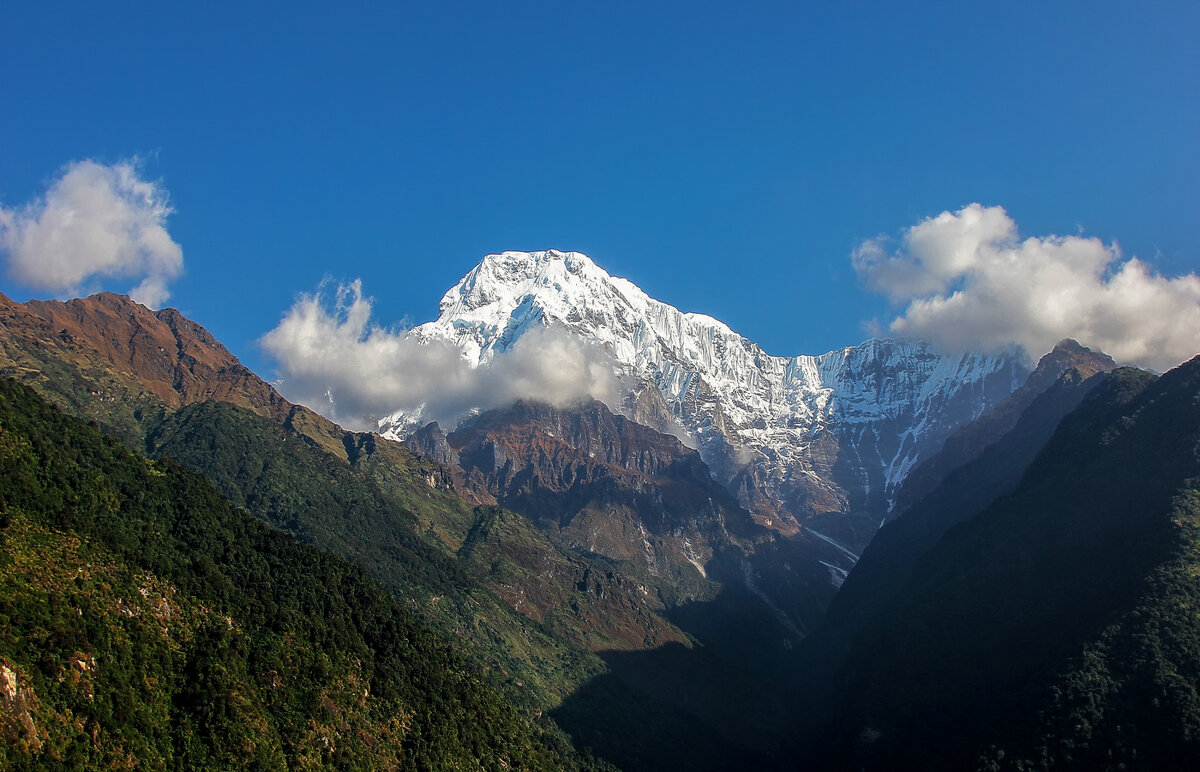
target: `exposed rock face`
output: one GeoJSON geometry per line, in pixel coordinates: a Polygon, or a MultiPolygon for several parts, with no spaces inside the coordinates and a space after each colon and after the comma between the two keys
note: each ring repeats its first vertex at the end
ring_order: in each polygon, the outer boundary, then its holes
{"type": "Polygon", "coordinates": [[[702,586],[714,551],[733,542],[730,530],[744,538],[765,535],[725,489],[712,479],[698,453],[684,446],[677,438],[644,427],[594,401],[569,409],[558,409],[543,403],[520,401],[508,409],[490,411],[446,436],[431,424],[410,437],[408,445],[422,454],[429,449],[445,458],[457,460],[463,487],[477,496],[485,492],[501,504],[523,514],[568,547],[638,566],[638,573],[670,583],[702,586]]]}
{"type": "MultiPolygon", "coordinates": [[[[82,341],[107,359],[114,368],[132,374],[162,401],[173,407],[209,399],[231,402],[265,415],[290,408],[271,387],[246,368],[202,327],[171,308],[153,311],[117,294],[101,293],[94,296],[66,301],[29,301],[24,308],[47,324],[63,342],[82,341]]],[[[14,304],[5,299],[8,312],[14,304]]]]}
{"type": "Polygon", "coordinates": [[[22,683],[23,680],[9,661],[0,658],[0,737],[14,749],[27,755],[37,754],[43,748],[42,733],[34,719],[38,706],[38,700],[28,683],[22,683]]]}
{"type": "MultiPolygon", "coordinates": [[[[612,412],[600,402],[593,401],[568,409],[556,408],[544,403],[519,401],[509,408],[489,412],[448,435],[449,444],[460,449],[496,446],[493,455],[507,467],[538,466],[551,477],[572,476],[573,470],[563,467],[565,459],[556,454],[566,450],[587,455],[587,469],[623,470],[643,475],[687,478],[707,491],[728,499],[723,489],[714,485],[697,452],[686,447],[676,438],[650,429],[612,412]],[[513,433],[514,427],[525,427],[525,432],[513,433]],[[540,439],[543,447],[533,447],[540,439]]],[[[569,487],[570,479],[564,479],[558,484],[569,487]]]]}
{"type": "MultiPolygon", "coordinates": [[[[610,276],[583,254],[551,251],[490,255],[442,298],[439,319],[413,329],[416,340],[447,340],[458,346],[467,362],[482,364],[510,349],[526,330],[542,325],[564,329],[603,348],[612,358],[614,368],[633,387],[619,406],[640,421],[670,433],[682,426],[715,476],[754,512],[759,523],[784,533],[795,533],[805,521],[819,515],[850,515],[845,532],[865,531],[863,542],[891,508],[897,488],[912,467],[937,449],[951,432],[987,411],[1022,382],[1029,370],[1016,355],[942,355],[920,342],[875,341],[817,356],[774,357],[712,317],[682,312],[650,297],[626,280],[610,276]]],[[[421,423],[420,414],[397,413],[380,422],[380,432],[400,439],[421,423]]]]}
{"type": "Polygon", "coordinates": [[[205,329],[171,308],[153,311],[121,295],[102,293],[65,302],[33,300],[21,305],[0,294],[0,375],[13,377],[48,394],[76,414],[95,417],[127,441],[136,444],[145,412],[157,413],[208,400],[232,403],[287,426],[308,441],[344,458],[348,458],[344,430],[305,407],[292,404],[246,367],[205,329]]]}
{"type": "Polygon", "coordinates": [[[446,433],[437,422],[433,422],[413,433],[406,439],[405,444],[416,453],[448,467],[458,466],[459,460],[458,453],[448,445],[446,433]]]}
{"type": "MultiPolygon", "coordinates": [[[[463,493],[481,500],[487,497],[527,517],[567,552],[611,561],[613,565],[668,609],[692,601],[707,601],[734,585],[796,642],[819,618],[836,585],[853,565],[853,556],[826,541],[804,532],[786,540],[761,525],[709,472],[700,455],[673,436],[649,429],[592,400],[567,409],[523,400],[508,408],[486,412],[447,435],[431,423],[409,437],[407,444],[421,454],[428,449],[459,461],[453,472],[463,493]]],[[[607,579],[593,570],[582,585],[602,587],[607,579]]],[[[619,580],[609,592],[623,588],[619,580]]]]}

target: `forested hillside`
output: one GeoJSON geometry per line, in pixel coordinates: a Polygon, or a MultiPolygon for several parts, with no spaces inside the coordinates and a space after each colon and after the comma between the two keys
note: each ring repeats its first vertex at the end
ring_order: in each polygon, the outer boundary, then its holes
{"type": "Polygon", "coordinates": [[[146,461],[77,419],[65,416],[28,389],[7,380],[0,382],[0,673],[0,729],[4,766],[17,769],[126,767],[184,769],[257,768],[545,769],[586,767],[554,727],[521,717],[434,634],[420,625],[360,568],[265,526],[225,500],[209,482],[169,461],[146,461]]]}

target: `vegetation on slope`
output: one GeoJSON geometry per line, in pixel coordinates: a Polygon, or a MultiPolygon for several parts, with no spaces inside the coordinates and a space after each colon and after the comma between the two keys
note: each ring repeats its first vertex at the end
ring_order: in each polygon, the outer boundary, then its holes
{"type": "Polygon", "coordinates": [[[150,768],[337,767],[350,768],[571,769],[580,764],[555,730],[517,717],[507,701],[472,675],[472,670],[357,567],[264,526],[224,499],[209,482],[168,460],[149,462],[75,419],[63,415],[26,388],[5,380],[0,385],[0,632],[0,730],[6,767],[111,768],[135,763],[150,768]]]}
{"type": "MultiPolygon", "coordinates": [[[[608,643],[627,649],[634,636],[650,648],[680,634],[658,620],[641,619],[640,589],[612,571],[553,550],[542,533],[525,518],[497,507],[478,507],[456,554],[449,556],[420,534],[419,517],[455,530],[439,511],[441,496],[423,480],[386,490],[361,472],[361,458],[348,466],[271,422],[227,403],[208,402],[188,406],[168,416],[148,438],[147,450],[206,473],[237,502],[266,521],[363,565],[421,618],[452,637],[461,651],[530,716],[542,709],[584,745],[630,769],[660,769],[667,758],[685,759],[691,769],[728,769],[730,759],[748,758],[749,747],[766,741],[743,727],[765,711],[745,708],[707,689],[705,704],[720,704],[741,730],[735,751],[719,731],[696,720],[694,704],[686,712],[670,705],[673,694],[647,694],[628,683],[657,681],[665,671],[687,672],[689,681],[739,685],[739,693],[754,701],[740,674],[713,677],[723,663],[680,647],[621,658],[589,654],[585,647],[608,643]],[[612,679],[603,673],[616,667],[641,673],[634,679],[612,679]],[[657,629],[663,640],[643,641],[644,631],[657,629]],[[498,595],[482,590],[476,580],[496,589],[498,595]],[[627,630],[616,626],[623,616],[629,620],[627,630]],[[392,494],[398,488],[408,499],[392,494]]],[[[676,682],[676,691],[683,691],[688,682],[676,682]]]]}
{"type": "MultiPolygon", "coordinates": [[[[151,456],[166,456],[209,477],[233,501],[271,525],[298,536],[302,541],[345,557],[361,565],[413,611],[459,645],[518,704],[531,713],[556,705],[562,696],[603,669],[601,661],[563,641],[511,609],[493,593],[485,590],[446,552],[418,535],[418,515],[437,520],[441,500],[432,490],[425,501],[399,500],[356,469],[326,454],[275,423],[227,403],[207,402],[187,406],[169,416],[147,437],[147,450],[151,456]]],[[[408,485],[410,498],[430,487],[422,482],[408,485]]]]}

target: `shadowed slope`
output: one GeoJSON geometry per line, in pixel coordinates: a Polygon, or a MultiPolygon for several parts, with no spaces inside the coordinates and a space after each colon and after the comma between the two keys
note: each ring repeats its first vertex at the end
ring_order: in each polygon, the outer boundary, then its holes
{"type": "Polygon", "coordinates": [[[1200,490],[1200,358],[1160,377],[1124,369],[1113,374],[1063,421],[1013,492],[952,530],[919,560],[907,582],[854,641],[840,674],[839,700],[818,757],[825,767],[959,769],[979,765],[1174,768],[1191,765],[1200,746],[1196,693],[1200,685],[1200,625],[1193,610],[1200,602],[1195,576],[1200,570],[1200,490]]]}

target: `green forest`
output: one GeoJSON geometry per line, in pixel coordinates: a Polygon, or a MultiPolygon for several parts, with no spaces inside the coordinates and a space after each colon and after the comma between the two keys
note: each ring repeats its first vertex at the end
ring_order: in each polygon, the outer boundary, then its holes
{"type": "Polygon", "coordinates": [[[359,567],[270,528],[224,498],[212,484],[169,460],[147,461],[92,426],[63,414],[27,388],[5,379],[0,385],[0,683],[0,758],[5,768],[117,769],[343,768],[348,769],[580,769],[593,767],[552,724],[515,711],[507,700],[359,567]]]}

